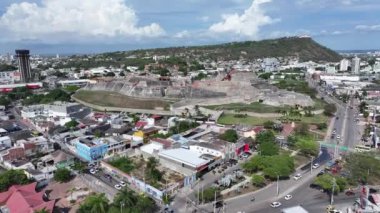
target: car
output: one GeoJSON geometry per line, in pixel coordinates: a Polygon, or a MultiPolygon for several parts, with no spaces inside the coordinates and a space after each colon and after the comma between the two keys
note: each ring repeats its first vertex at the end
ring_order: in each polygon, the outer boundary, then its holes
{"type": "Polygon", "coordinates": [[[271,207],[276,208],[281,206],[282,204],[279,202],[272,202],[270,205],[271,207]]]}
{"type": "Polygon", "coordinates": [[[289,194],[284,197],[285,200],[289,200],[292,199],[292,195],[289,194]]]}
{"type": "Polygon", "coordinates": [[[124,181],[120,181],[120,183],[119,184],[124,187],[125,185],[126,187],[126,183],[124,181]]]}
{"type": "Polygon", "coordinates": [[[91,174],[95,174],[96,172],[96,170],[94,169],[90,169],[89,171],[91,174]]]}
{"type": "Polygon", "coordinates": [[[313,164],[312,168],[315,169],[319,168],[320,165],[318,163],[314,163],[316,164],[313,164]]]}
{"type": "Polygon", "coordinates": [[[317,175],[318,176],[324,175],[325,173],[325,171],[324,170],[320,171],[317,175]]]}
{"type": "Polygon", "coordinates": [[[355,192],[351,190],[349,190],[345,192],[345,195],[348,196],[354,196],[355,194],[355,192]]]}
{"type": "Polygon", "coordinates": [[[341,138],[340,135],[337,135],[336,138],[339,139],[341,138]]]}
{"type": "Polygon", "coordinates": [[[302,176],[302,175],[298,173],[299,174],[297,174],[292,178],[295,180],[297,180],[301,178],[302,176]]]}
{"type": "Polygon", "coordinates": [[[244,154],[240,155],[244,158],[248,158],[250,156],[246,154],[244,154]]]}
{"type": "Polygon", "coordinates": [[[94,168],[96,172],[99,172],[99,168],[94,168]]]}
{"type": "Polygon", "coordinates": [[[117,184],[114,186],[117,190],[121,190],[122,186],[121,188],[121,185],[117,184]]]}

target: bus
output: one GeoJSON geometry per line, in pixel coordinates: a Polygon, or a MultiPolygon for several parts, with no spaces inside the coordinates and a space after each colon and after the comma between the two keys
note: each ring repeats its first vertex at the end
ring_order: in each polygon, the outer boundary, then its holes
{"type": "Polygon", "coordinates": [[[362,145],[358,145],[356,146],[355,147],[355,151],[360,152],[366,152],[371,151],[371,147],[366,146],[362,145]]]}

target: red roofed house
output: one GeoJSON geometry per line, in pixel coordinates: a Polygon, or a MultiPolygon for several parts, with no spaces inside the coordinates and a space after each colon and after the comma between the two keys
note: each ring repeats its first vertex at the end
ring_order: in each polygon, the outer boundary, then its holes
{"type": "Polygon", "coordinates": [[[9,188],[8,191],[0,193],[0,203],[2,212],[19,213],[34,213],[35,211],[45,209],[47,212],[52,213],[55,205],[55,200],[45,202],[43,199],[44,192],[36,192],[35,188],[37,183],[36,182],[26,185],[14,185],[9,188]]]}
{"type": "Polygon", "coordinates": [[[293,121],[292,123],[288,123],[283,125],[283,128],[281,134],[283,136],[286,138],[293,133],[294,129],[295,129],[295,125],[293,121]]]}
{"type": "Polygon", "coordinates": [[[137,129],[141,129],[145,127],[148,123],[149,122],[142,121],[138,121],[137,123],[136,121],[135,128],[137,129]]]}

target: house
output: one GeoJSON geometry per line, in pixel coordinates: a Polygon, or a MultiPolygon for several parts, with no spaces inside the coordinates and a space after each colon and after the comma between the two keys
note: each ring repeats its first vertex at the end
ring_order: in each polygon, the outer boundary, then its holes
{"type": "Polygon", "coordinates": [[[36,187],[37,183],[36,182],[26,185],[14,185],[9,188],[8,191],[0,193],[0,203],[1,207],[0,208],[1,212],[20,213],[32,213],[45,208],[46,212],[52,213],[55,205],[55,200],[49,201],[44,201],[43,196],[45,192],[36,192],[36,187]]]}
{"type": "Polygon", "coordinates": [[[14,161],[18,159],[22,159],[25,158],[25,151],[23,147],[14,147],[5,151],[0,154],[0,159],[2,162],[7,161],[14,161]]]}
{"type": "Polygon", "coordinates": [[[67,168],[74,164],[74,156],[71,155],[66,153],[61,150],[58,150],[40,158],[40,162],[44,163],[46,165],[50,164],[57,168],[67,168]]]}
{"type": "Polygon", "coordinates": [[[241,131],[241,135],[246,138],[250,137],[254,139],[255,139],[257,134],[258,134],[262,131],[265,130],[263,126],[257,126],[253,128],[249,128],[243,129],[241,131]]]}
{"type": "Polygon", "coordinates": [[[108,145],[104,143],[100,140],[97,140],[90,137],[85,137],[87,138],[80,138],[76,140],[75,145],[75,150],[77,155],[83,159],[89,162],[97,162],[103,159],[108,150],[108,145]]]}
{"type": "Polygon", "coordinates": [[[11,147],[12,145],[11,138],[8,136],[2,136],[4,137],[0,137],[0,150],[4,150],[11,147]]]}
{"type": "Polygon", "coordinates": [[[100,139],[100,141],[108,146],[107,153],[107,155],[110,155],[119,154],[123,152],[128,148],[130,148],[130,140],[124,138],[120,136],[111,136],[113,137],[109,137],[100,139]]]}
{"type": "MultiPolygon", "coordinates": [[[[54,151],[53,143],[51,143],[48,139],[43,136],[39,136],[35,137],[32,137],[25,140],[25,139],[20,140],[16,141],[16,146],[20,147],[24,147],[26,151],[29,149],[33,149],[33,151],[32,152],[49,153],[54,151]]],[[[34,154],[36,153],[31,153],[31,155],[34,154]]]]}
{"type": "Polygon", "coordinates": [[[154,138],[150,140],[150,143],[140,147],[141,152],[146,155],[151,156],[152,156],[155,154],[157,154],[162,150],[168,149],[172,144],[172,142],[168,140],[159,138],[154,138]]]}

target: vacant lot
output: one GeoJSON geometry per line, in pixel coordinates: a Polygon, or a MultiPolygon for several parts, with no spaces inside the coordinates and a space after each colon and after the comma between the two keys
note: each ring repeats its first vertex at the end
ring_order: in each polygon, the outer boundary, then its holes
{"type": "Polygon", "coordinates": [[[169,109],[170,103],[165,101],[157,100],[150,100],[138,99],[123,95],[115,92],[99,91],[92,91],[78,90],[74,95],[74,97],[91,104],[102,106],[113,107],[127,108],[140,109],[157,109],[161,108],[161,109],[165,110],[169,109]]]}

